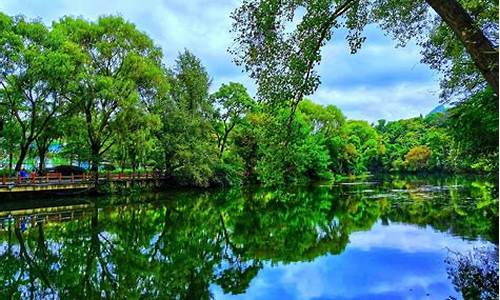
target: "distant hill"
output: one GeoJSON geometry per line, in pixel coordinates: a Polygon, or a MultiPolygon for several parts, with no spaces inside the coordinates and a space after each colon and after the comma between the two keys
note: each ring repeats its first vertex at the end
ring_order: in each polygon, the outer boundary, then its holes
{"type": "Polygon", "coordinates": [[[431,115],[435,113],[442,113],[446,112],[447,109],[443,104],[439,104],[441,105],[436,106],[433,110],[428,113],[427,116],[431,115]]]}

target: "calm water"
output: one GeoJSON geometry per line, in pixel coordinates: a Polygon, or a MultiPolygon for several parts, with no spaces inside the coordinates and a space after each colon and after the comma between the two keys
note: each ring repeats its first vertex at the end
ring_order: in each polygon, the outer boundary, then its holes
{"type": "MultiPolygon", "coordinates": [[[[372,178],[361,181],[274,190],[191,191],[98,198],[73,198],[33,201],[0,202],[0,298],[71,299],[111,298],[116,299],[202,299],[206,298],[227,299],[463,299],[454,284],[460,281],[458,257],[465,255],[476,258],[487,252],[490,268],[498,272],[497,247],[498,243],[498,188],[483,180],[459,178],[372,178]]],[[[479,269],[488,267],[475,262],[479,269]]]]}

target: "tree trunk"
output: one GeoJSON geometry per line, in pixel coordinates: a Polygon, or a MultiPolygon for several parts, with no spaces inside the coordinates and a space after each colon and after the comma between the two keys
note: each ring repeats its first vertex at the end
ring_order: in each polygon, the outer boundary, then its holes
{"type": "Polygon", "coordinates": [[[18,159],[16,163],[15,170],[16,172],[20,171],[24,161],[28,152],[29,146],[29,144],[25,145],[22,145],[20,150],[20,154],[18,159]]]}
{"type": "Polygon", "coordinates": [[[94,145],[91,146],[91,153],[91,173],[94,175],[96,184],[97,184],[98,180],[98,170],[100,157],[99,152],[100,152],[100,148],[99,146],[94,144],[94,145]]]}
{"type": "Polygon", "coordinates": [[[486,37],[481,30],[474,24],[473,20],[466,10],[462,7],[458,1],[454,0],[425,0],[436,12],[442,19],[453,31],[469,53],[476,66],[497,95],[499,95],[499,86],[498,51],[486,37]]]}
{"type": "Polygon", "coordinates": [[[39,152],[39,161],[38,170],[39,172],[45,169],[45,151],[43,154],[39,152]]]}
{"type": "Polygon", "coordinates": [[[225,147],[227,140],[229,132],[228,130],[224,135],[222,139],[222,142],[220,144],[220,149],[219,158],[221,158],[225,149],[225,147]]]}
{"type": "Polygon", "coordinates": [[[40,147],[38,147],[38,151],[39,161],[38,170],[41,171],[45,169],[45,162],[46,154],[48,150],[48,147],[42,146],[40,147]]]}
{"type": "Polygon", "coordinates": [[[9,150],[9,174],[12,174],[13,160],[13,152],[10,148],[9,150]]]}
{"type": "Polygon", "coordinates": [[[35,140],[39,159],[38,171],[39,170],[40,171],[44,169],[45,169],[45,160],[51,140],[50,138],[44,135],[45,136],[40,137],[35,140]]]}

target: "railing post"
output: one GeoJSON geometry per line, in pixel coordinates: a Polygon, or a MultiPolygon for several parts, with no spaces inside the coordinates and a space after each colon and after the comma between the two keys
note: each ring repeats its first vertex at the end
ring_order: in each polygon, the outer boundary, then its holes
{"type": "Polygon", "coordinates": [[[18,184],[21,184],[21,176],[19,175],[18,174],[17,179],[18,184]]]}
{"type": "Polygon", "coordinates": [[[4,184],[5,186],[6,182],[6,175],[3,175],[2,178],[2,184],[4,184]]]}
{"type": "Polygon", "coordinates": [[[46,177],[45,175],[46,179],[46,183],[49,183],[49,173],[46,173],[46,177]]]}
{"type": "Polygon", "coordinates": [[[71,181],[73,184],[74,180],[74,175],[75,174],[71,173],[71,181]]]}
{"type": "Polygon", "coordinates": [[[60,183],[62,182],[62,173],[58,173],[59,184],[60,183]]]}

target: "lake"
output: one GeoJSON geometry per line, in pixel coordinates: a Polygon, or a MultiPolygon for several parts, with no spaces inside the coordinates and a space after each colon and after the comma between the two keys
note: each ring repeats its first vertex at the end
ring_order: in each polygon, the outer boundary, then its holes
{"type": "Polygon", "coordinates": [[[0,298],[69,299],[111,298],[116,299],[357,299],[461,299],[481,294],[484,299],[495,296],[498,278],[498,187],[480,178],[450,177],[394,177],[368,177],[361,180],[274,189],[189,190],[121,196],[89,197],[82,196],[0,202],[0,298]],[[467,275],[476,278],[480,281],[468,280],[467,275]]]}

